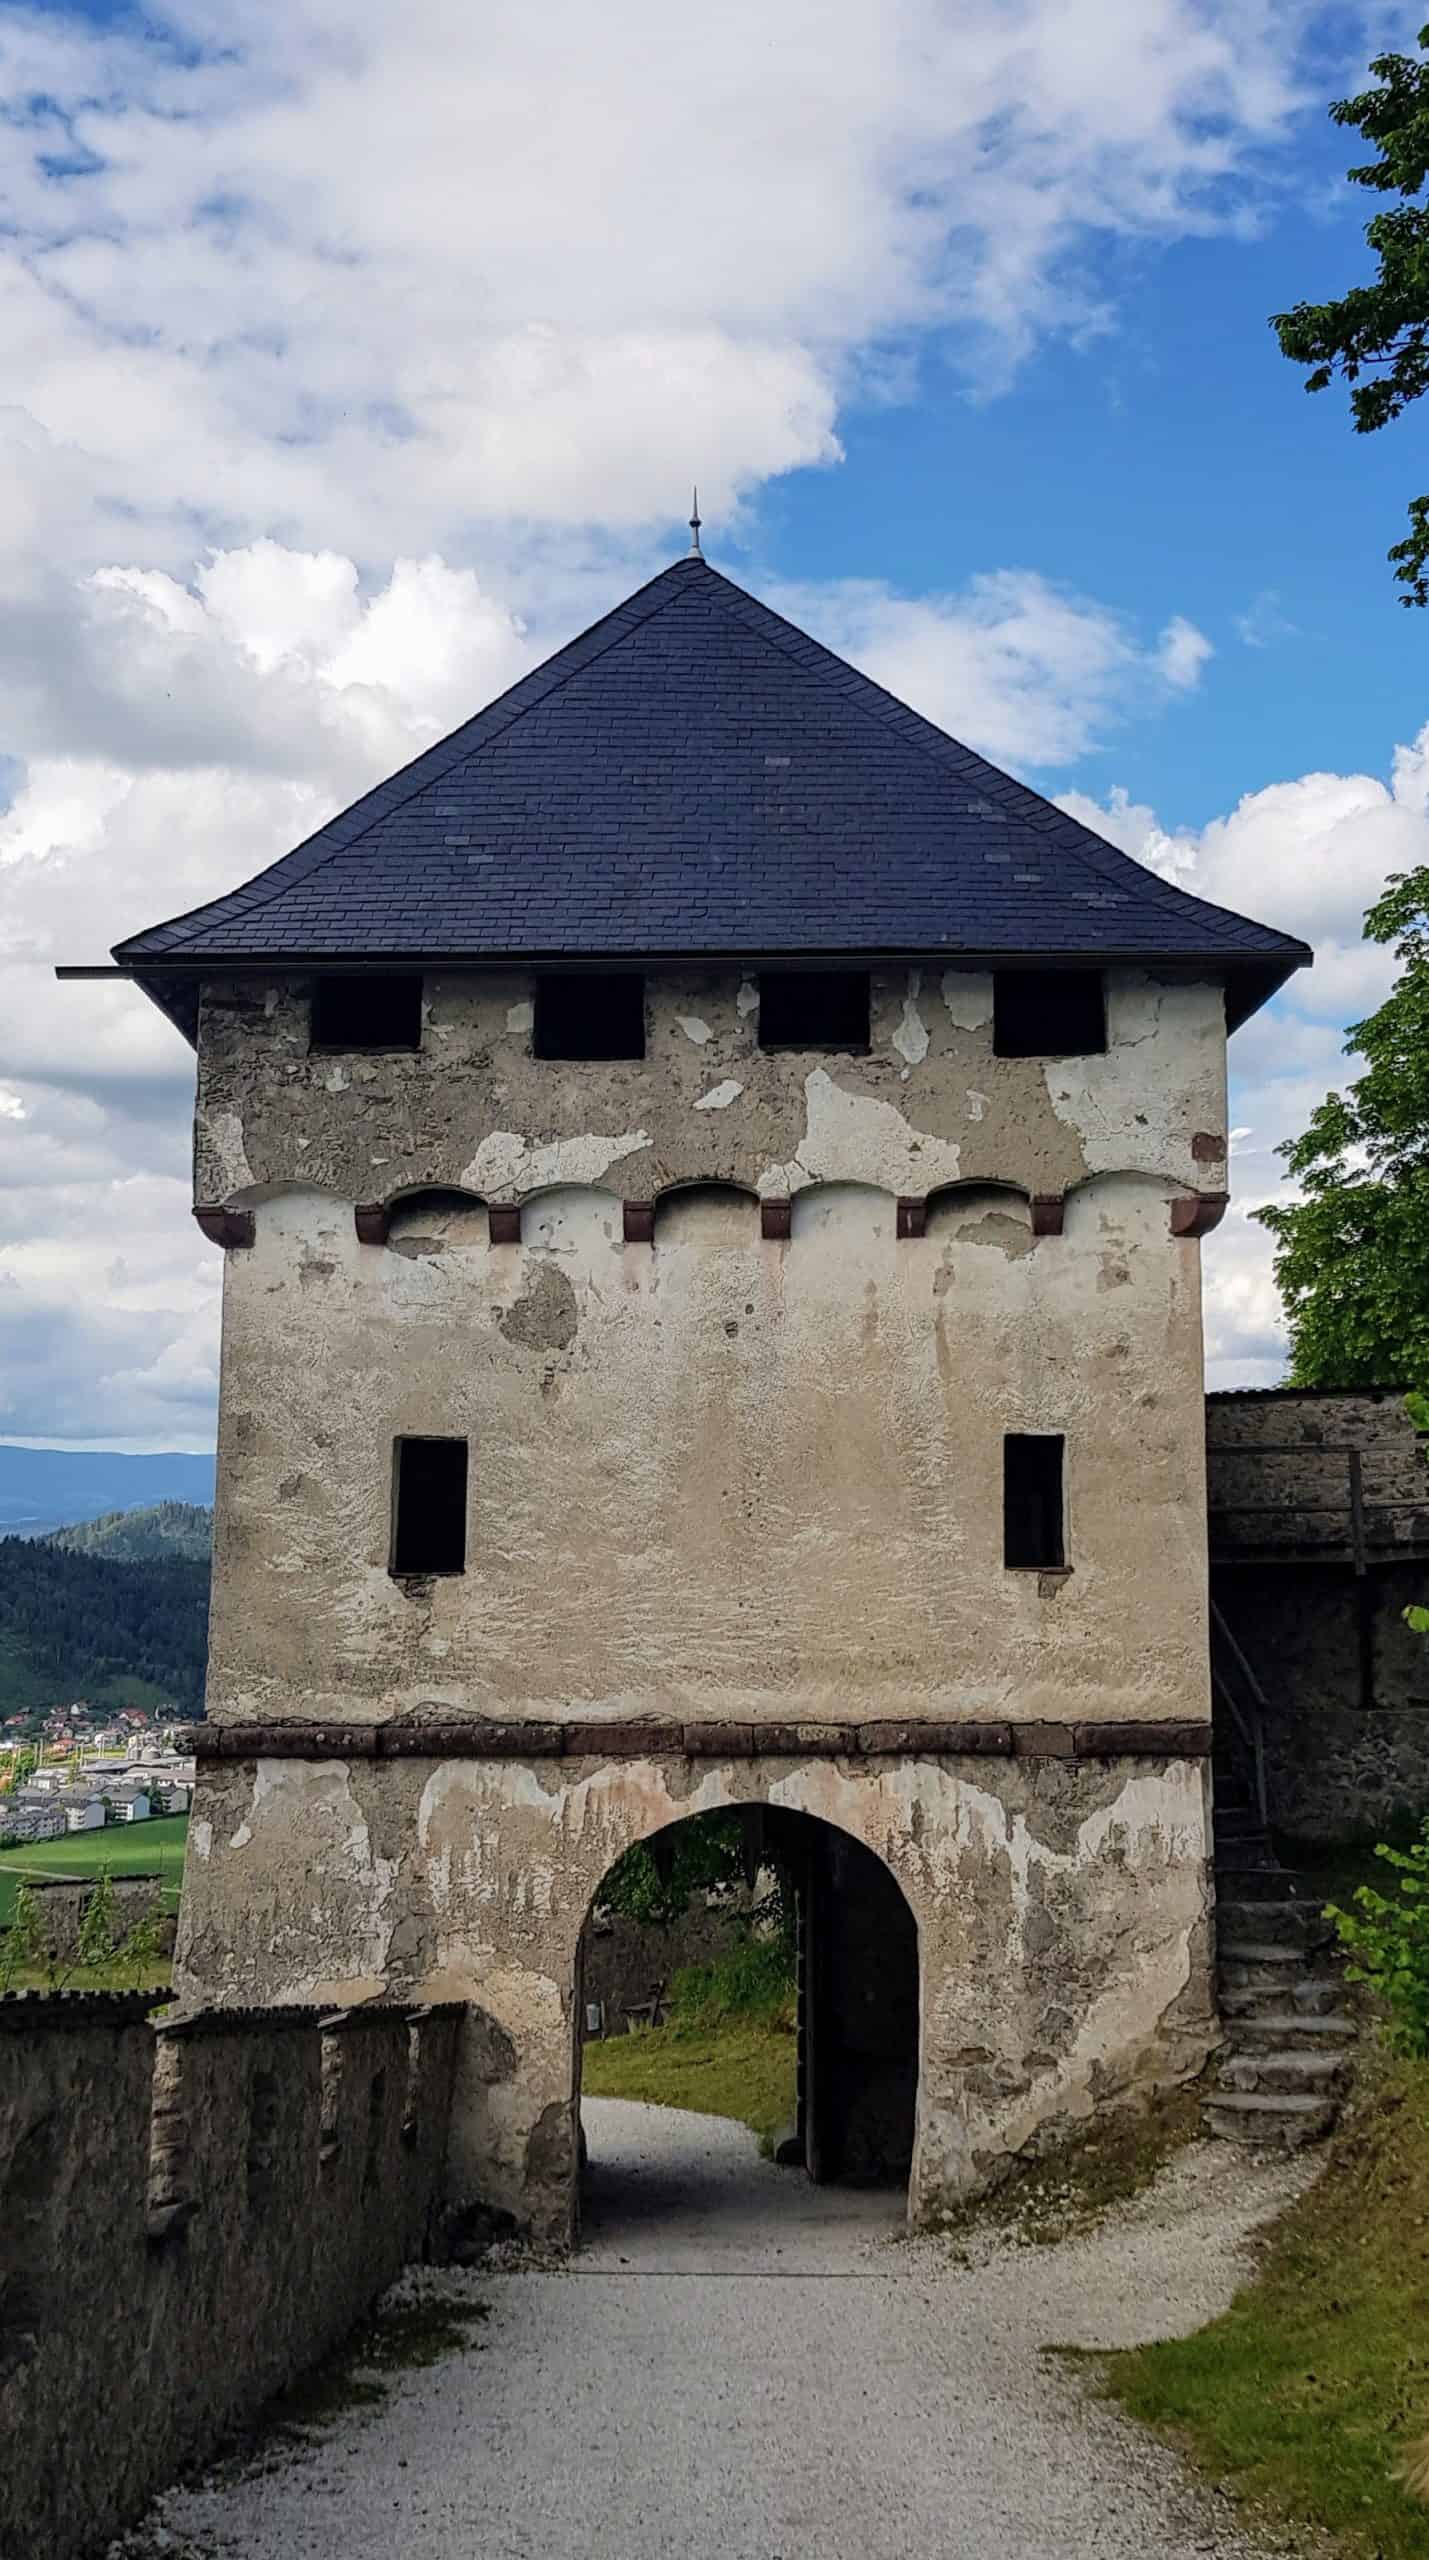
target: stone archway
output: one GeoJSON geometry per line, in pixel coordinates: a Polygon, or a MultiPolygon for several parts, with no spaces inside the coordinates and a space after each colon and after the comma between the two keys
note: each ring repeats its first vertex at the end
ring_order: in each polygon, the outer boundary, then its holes
{"type": "MultiPolygon", "coordinates": [[[[918,1923],[902,1887],[885,1861],[850,1832],[818,1815],[754,1800],[718,1808],[749,1824],[748,1873],[760,1862],[777,1869],[792,1907],[796,1979],[796,2080],[789,2131],[779,2156],[820,2184],[908,2186],[917,2126],[920,2009],[918,1923]]],[[[597,1884],[577,1947],[573,2003],[577,2091],[581,2084],[582,2039],[591,1977],[586,1968],[590,1925],[601,1899],[597,1884]]],[[[645,1835],[644,1847],[671,1841],[700,1816],[685,1814],[645,1835]]]]}

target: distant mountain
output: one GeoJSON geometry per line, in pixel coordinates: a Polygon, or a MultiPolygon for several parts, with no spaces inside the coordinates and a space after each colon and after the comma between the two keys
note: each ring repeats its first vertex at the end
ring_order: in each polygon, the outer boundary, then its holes
{"type": "Polygon", "coordinates": [[[114,1562],[133,1563],[178,1556],[208,1564],[211,1554],[213,1516],[211,1508],[177,1501],[166,1501],[146,1508],[105,1514],[96,1519],[55,1532],[49,1543],[72,1553],[104,1557],[114,1562]]]}
{"type": "Polygon", "coordinates": [[[201,1712],[206,1659],[209,1570],[207,1561],[181,1555],[127,1562],[68,1552],[52,1540],[0,1537],[0,1717],[85,1699],[102,1708],[172,1703],[186,1712],[201,1712]]]}
{"type": "Polygon", "coordinates": [[[73,1524],[160,1504],[211,1505],[214,1492],[214,1457],[184,1453],[137,1455],[89,1450],[30,1449],[0,1440],[0,1536],[41,1537],[73,1524]]]}

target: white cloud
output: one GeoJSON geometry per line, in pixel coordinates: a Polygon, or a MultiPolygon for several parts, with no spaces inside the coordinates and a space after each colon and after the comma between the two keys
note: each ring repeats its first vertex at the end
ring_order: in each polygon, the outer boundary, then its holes
{"type": "Polygon", "coordinates": [[[1244,1125],[1233,1155],[1233,1209],[1204,1248],[1209,1383],[1272,1384],[1284,1371],[1283,1325],[1271,1273],[1272,1239],[1249,1219],[1253,1208],[1289,1195],[1276,1149],[1283,1139],[1299,1134],[1328,1089],[1343,1088],[1362,1068],[1345,1050],[1345,1024],[1363,1018],[1384,999],[1397,973],[1393,952],[1362,940],[1363,916],[1390,874],[1429,864],[1429,725],[1412,741],[1395,749],[1388,781],[1366,774],[1312,773],[1247,794],[1232,812],[1199,830],[1166,831],[1151,808],[1115,790],[1104,805],[1076,791],[1059,794],[1059,803],[1161,874],[1209,899],[1303,937],[1315,948],[1314,968],[1297,974],[1278,998],[1237,1033],[1231,1047],[1233,1117],[1244,1125]]]}
{"type": "Polygon", "coordinates": [[[1031,571],[1011,570],[975,577],[961,594],[916,598],[901,597],[877,581],[852,581],[769,590],[768,600],[927,716],[997,760],[1019,765],[1067,763],[1128,712],[1193,687],[1210,648],[1193,626],[1177,617],[1155,645],[1144,646],[1122,618],[1092,600],[1065,593],[1031,571]]]}
{"type": "MultiPolygon", "coordinates": [[[[182,1193],[189,1054],[154,1010],[123,989],[52,986],[47,969],[248,876],[650,574],[696,476],[712,523],[745,528],[771,476],[839,461],[841,413],[856,394],[908,397],[930,344],[982,392],[1005,380],[1038,335],[1106,329],[1118,246],[1244,226],[1276,185],[1298,183],[1288,125],[1310,0],[896,0],[727,0],[717,23],[646,0],[473,11],[466,0],[426,0],[417,18],[370,0],[172,0],[160,19],[13,7],[0,14],[0,111],[8,151],[0,260],[0,755],[23,759],[1,827],[0,1281],[9,1431],[105,1438],[203,1436],[212,1409],[217,1257],[191,1233],[182,1193]]],[[[847,586],[807,600],[811,621],[893,686],[1012,762],[1063,761],[1129,713],[1195,685],[1208,644],[1179,616],[1155,639],[1024,571],[942,598],[847,586]]]]}
{"type": "Polygon", "coordinates": [[[462,0],[425,0],[419,24],[375,0],[172,0],[167,26],[10,10],[0,31],[0,100],[7,108],[7,229],[0,243],[0,319],[16,387],[14,514],[25,518],[40,486],[136,510],[172,560],[197,523],[236,539],[264,529],[373,558],[449,545],[454,525],[511,518],[635,528],[666,518],[693,475],[721,518],[772,474],[836,458],[839,401],[893,340],[940,331],[979,378],[1001,378],[1037,333],[1107,325],[1097,245],[1240,227],[1292,162],[1283,155],[1308,0],[886,0],[727,0],[717,27],[649,0],[475,12],[462,0]]]}

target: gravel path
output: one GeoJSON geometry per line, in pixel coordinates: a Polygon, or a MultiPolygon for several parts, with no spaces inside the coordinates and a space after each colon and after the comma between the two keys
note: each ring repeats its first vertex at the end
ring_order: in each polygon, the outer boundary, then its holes
{"type": "Polygon", "coordinates": [[[1046,2250],[981,2239],[968,2266],[935,2241],[901,2242],[887,2198],[840,2195],[759,2161],[752,2136],[728,2122],[614,2101],[586,2101],[594,2183],[583,2254],[567,2272],[413,2276],[409,2289],[468,2292],[492,2307],[474,2342],[432,2367],[399,2375],[379,2409],[343,2419],[312,2448],[278,2450],[240,2476],[169,2494],[142,2546],[236,2560],[636,2560],[1172,2560],[1252,2560],[1226,2505],[1194,2484],[1172,2456],[1083,2394],[1075,2365],[1040,2352],[1047,2344],[1114,2345],[1191,2329],[1225,2305],[1241,2273],[1247,2234],[1306,2180],[1303,2164],[1257,2165],[1229,2146],[1197,2145],[1096,2235],[1046,2250]]]}

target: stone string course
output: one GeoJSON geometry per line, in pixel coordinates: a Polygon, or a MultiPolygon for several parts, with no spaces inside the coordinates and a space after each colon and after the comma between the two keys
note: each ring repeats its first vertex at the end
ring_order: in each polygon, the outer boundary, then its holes
{"type": "Polygon", "coordinates": [[[382,1758],[492,1759],[571,1758],[606,1760],[681,1757],[702,1759],[992,1756],[1025,1759],[1205,1758],[1213,1746],[1209,1722],[1167,1720],[1063,1723],[876,1720],[868,1723],[701,1722],[429,1722],[405,1721],[351,1726],[324,1723],[196,1724],[184,1736],[184,1747],[204,1760],[382,1758]]]}
{"type": "Polygon", "coordinates": [[[429,2253],[443,2174],[462,2008],[363,2007],[332,2016],[313,2007],[207,2011],[149,2019],[152,1997],[73,1996],[0,1998],[0,2553],[13,2560],[81,2560],[136,2517],[159,2487],[252,2419],[264,2403],[333,2349],[408,2261],[429,2253]]]}

